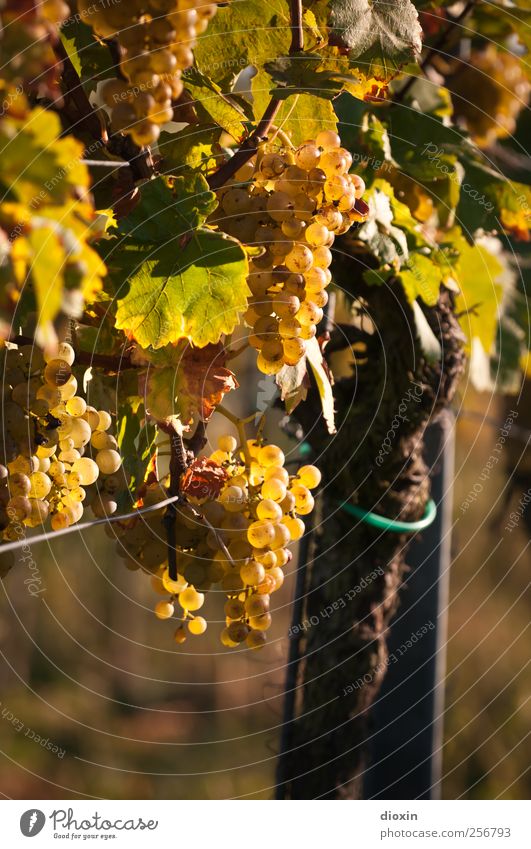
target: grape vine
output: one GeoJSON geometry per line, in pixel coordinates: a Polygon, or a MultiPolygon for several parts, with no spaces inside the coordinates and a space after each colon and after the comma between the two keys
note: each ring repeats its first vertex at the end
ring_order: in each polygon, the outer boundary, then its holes
{"type": "MultiPolygon", "coordinates": [[[[527,46],[522,21],[468,3],[454,16],[421,13],[427,45],[423,60],[418,1],[391,0],[383,18],[378,4],[371,4],[362,29],[356,5],[337,2],[205,3],[194,0],[56,0],[9,2],[2,8],[2,45],[7,57],[2,72],[0,233],[2,289],[0,308],[3,443],[0,449],[0,531],[8,547],[0,556],[3,577],[16,561],[14,544],[71,530],[91,510],[134,579],[144,576],[156,618],[173,624],[175,645],[206,632],[223,598],[221,644],[261,649],[274,623],[271,598],[281,587],[312,510],[323,472],[301,460],[297,470],[284,463],[293,435],[316,443],[323,457],[334,455],[334,434],[343,429],[357,398],[351,375],[373,366],[377,329],[367,312],[368,290],[388,293],[387,310],[410,314],[409,332],[424,360],[437,360],[444,385],[446,362],[431,319],[441,304],[459,319],[472,361],[471,377],[504,374],[507,386],[528,370],[528,329],[511,257],[529,237],[530,186],[490,167],[489,146],[517,132],[530,82],[513,45],[527,46]],[[270,433],[272,418],[259,397],[264,381],[270,391],[265,405],[285,405],[284,434],[270,433]],[[474,67],[464,66],[460,22],[472,17],[474,67]],[[212,452],[207,441],[213,415],[231,423],[212,452]],[[251,415],[241,420],[231,406],[238,384],[251,415]],[[478,74],[489,74],[489,86],[477,87],[478,74]],[[415,62],[421,75],[405,77],[415,62]],[[501,352],[499,338],[512,341],[501,352]]],[[[337,476],[338,498],[358,501],[349,469],[337,476]]],[[[324,459],[325,484],[336,480],[336,470],[324,459]]]]}

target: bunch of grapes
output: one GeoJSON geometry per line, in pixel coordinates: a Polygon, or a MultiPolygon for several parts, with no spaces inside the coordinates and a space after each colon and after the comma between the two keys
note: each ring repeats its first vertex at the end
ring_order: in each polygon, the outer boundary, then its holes
{"type": "Polygon", "coordinates": [[[118,508],[114,495],[125,486],[124,474],[119,475],[121,460],[116,440],[108,431],[112,422],[110,413],[90,407],[78,393],[77,380],[72,371],[76,354],[70,344],[64,342],[51,354],[43,354],[35,346],[9,347],[3,351],[3,438],[0,472],[0,524],[4,540],[18,540],[22,535],[22,526],[35,527],[50,519],[51,528],[58,531],[81,520],[85,506],[90,504],[97,517],[109,515],[118,508]]]}
{"type": "Polygon", "coordinates": [[[219,227],[245,244],[259,246],[263,251],[252,259],[248,283],[252,292],[245,318],[252,331],[248,341],[258,352],[257,366],[264,374],[277,374],[284,365],[296,365],[305,354],[306,342],[314,336],[328,298],[326,288],[331,280],[330,266],[332,259],[331,249],[336,235],[342,234],[365,217],[365,205],[360,200],[365,189],[362,178],[349,172],[353,157],[341,144],[339,136],[334,132],[327,130],[319,133],[315,141],[307,141],[296,149],[275,148],[273,144],[265,144],[254,159],[250,160],[219,193],[221,209],[213,220],[219,227]]]}
{"type": "Polygon", "coordinates": [[[497,139],[509,136],[515,131],[517,120],[529,97],[530,88],[529,79],[522,65],[521,58],[505,50],[498,50],[494,44],[490,44],[487,48],[481,51],[473,51],[468,63],[457,61],[455,71],[447,76],[447,84],[452,96],[455,120],[466,128],[479,147],[486,147],[494,143],[497,139]]]}
{"type": "MultiPolygon", "coordinates": [[[[221,643],[230,648],[244,643],[251,649],[261,648],[266,642],[266,631],[271,626],[270,598],[284,583],[284,568],[293,556],[286,546],[302,537],[306,526],[300,517],[310,513],[315,503],[310,490],[318,486],[321,477],[318,469],[310,465],[303,466],[292,476],[284,467],[284,454],[278,446],[251,439],[242,447],[233,436],[220,437],[218,449],[203,464],[207,481],[209,472],[223,470],[222,484],[217,486],[215,494],[203,486],[194,487],[193,479],[182,484],[187,499],[178,504],[176,516],[177,560],[177,580],[172,579],[168,568],[166,534],[163,510],[141,516],[122,526],[117,546],[128,567],[150,573],[153,590],[162,597],[155,605],[155,615],[160,619],[172,619],[179,605],[179,625],[175,633],[175,642],[185,642],[188,633],[195,635],[203,634],[207,627],[206,619],[197,613],[205,603],[205,593],[215,587],[225,598],[224,608],[225,626],[221,633],[221,643]]],[[[162,483],[153,483],[146,489],[142,504],[156,504],[168,495],[162,483]]]]}
{"type": "Polygon", "coordinates": [[[106,83],[102,91],[105,102],[112,110],[112,126],[114,130],[129,133],[139,146],[155,143],[160,133],[160,126],[173,119],[172,100],[178,99],[184,90],[180,74],[193,64],[193,50],[197,36],[202,34],[217,11],[217,3],[203,3],[198,0],[118,0],[112,3],[97,4],[90,0],[79,0],[80,9],[97,34],[105,38],[117,36],[122,56],[120,68],[125,81],[113,80],[106,83]]]}
{"type": "Polygon", "coordinates": [[[70,14],[69,6],[62,0],[6,0],[1,5],[2,47],[2,82],[12,91],[3,93],[5,111],[22,91],[35,93],[42,97],[47,97],[55,100],[60,97],[60,88],[58,82],[60,67],[54,53],[53,46],[59,39],[58,28],[70,14]]]}

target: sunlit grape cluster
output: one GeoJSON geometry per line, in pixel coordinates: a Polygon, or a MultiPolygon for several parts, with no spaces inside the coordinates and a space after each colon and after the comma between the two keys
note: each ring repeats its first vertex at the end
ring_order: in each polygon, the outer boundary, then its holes
{"type": "MultiPolygon", "coordinates": [[[[162,597],[155,605],[155,615],[160,619],[179,619],[174,641],[183,644],[188,634],[199,635],[207,629],[207,620],[197,612],[203,608],[207,590],[223,594],[225,625],[220,636],[223,646],[234,647],[243,644],[252,649],[262,648],[266,641],[266,632],[271,625],[270,598],[284,583],[283,567],[293,558],[287,545],[302,538],[306,526],[300,517],[310,513],[315,503],[310,490],[318,486],[321,477],[318,469],[310,465],[303,466],[291,476],[284,466],[284,454],[278,446],[250,439],[242,447],[233,436],[220,437],[218,450],[211,454],[202,472],[201,487],[187,486],[187,493],[198,492],[178,504],[176,513],[177,579],[172,581],[168,567],[164,510],[145,514],[122,526],[116,547],[130,569],[142,568],[151,574],[152,589],[162,597]],[[209,494],[208,476],[219,469],[223,470],[222,484],[209,494]]],[[[153,483],[146,489],[142,504],[156,504],[168,495],[161,483],[153,483]]]]}
{"type": "Polygon", "coordinates": [[[53,99],[60,98],[58,79],[61,66],[54,54],[53,45],[59,37],[58,28],[70,14],[70,7],[62,0],[44,0],[31,2],[18,0],[4,0],[1,4],[2,76],[3,86],[14,86],[13,90],[7,93],[3,91],[3,113],[13,103],[17,103],[17,97],[22,91],[36,93],[53,99]]]}
{"type": "Polygon", "coordinates": [[[2,352],[2,423],[4,436],[0,453],[0,524],[3,540],[16,541],[23,535],[23,526],[32,528],[43,524],[49,519],[52,530],[61,530],[79,521],[89,503],[95,516],[103,517],[111,514],[118,508],[114,496],[125,486],[117,440],[108,432],[113,420],[108,412],[90,407],[78,393],[78,382],[72,371],[76,354],[69,343],[63,342],[50,354],[43,354],[36,346],[9,347],[2,352]]]}
{"type": "Polygon", "coordinates": [[[197,36],[205,32],[209,22],[217,11],[217,3],[204,3],[199,0],[119,0],[98,3],[93,0],[79,0],[80,9],[97,34],[105,38],[116,36],[122,55],[120,67],[124,80],[109,80],[102,91],[106,103],[112,110],[112,130],[129,133],[138,145],[148,145],[157,141],[160,131],[160,126],[173,119],[172,100],[178,99],[183,91],[181,72],[193,65],[193,51],[197,36]]]}
{"type": "Polygon", "coordinates": [[[473,50],[468,62],[456,61],[454,71],[449,74],[447,84],[452,95],[453,114],[455,122],[465,127],[479,147],[486,147],[493,144],[499,138],[504,138],[515,132],[518,117],[528,101],[530,90],[529,78],[520,56],[515,55],[505,49],[501,50],[492,43],[484,50],[473,50]]]}
{"type": "Polygon", "coordinates": [[[342,234],[365,217],[364,205],[360,200],[365,188],[362,178],[349,172],[353,160],[349,151],[342,147],[339,135],[326,129],[296,149],[274,147],[274,142],[263,146],[256,157],[249,161],[219,193],[221,209],[215,212],[214,222],[223,230],[246,244],[262,248],[261,254],[253,257],[248,281],[252,294],[245,317],[246,322],[252,329],[248,342],[258,351],[257,366],[264,374],[277,374],[284,365],[296,365],[305,354],[306,342],[314,336],[328,300],[326,288],[331,282],[330,266],[332,259],[331,249],[336,235],[342,234]]]}

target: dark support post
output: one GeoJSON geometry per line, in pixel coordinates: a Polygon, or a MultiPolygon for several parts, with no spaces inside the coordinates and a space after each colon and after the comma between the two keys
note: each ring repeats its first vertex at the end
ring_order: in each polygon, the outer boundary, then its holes
{"type": "Polygon", "coordinates": [[[401,603],[388,635],[389,664],[380,693],[372,709],[371,758],[365,777],[365,798],[397,799],[440,799],[444,696],[445,658],[452,516],[452,487],[454,468],[454,417],[449,411],[427,428],[425,436],[425,460],[430,470],[433,497],[438,507],[437,517],[433,524],[412,542],[406,559],[410,569],[400,594],[401,603]],[[414,634],[424,631],[409,649],[404,647],[414,634]]]}

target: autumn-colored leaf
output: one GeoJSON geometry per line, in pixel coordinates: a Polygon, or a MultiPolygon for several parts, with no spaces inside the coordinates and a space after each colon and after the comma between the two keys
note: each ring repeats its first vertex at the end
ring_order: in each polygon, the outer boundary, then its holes
{"type": "Polygon", "coordinates": [[[219,495],[224,484],[227,480],[229,476],[227,471],[221,466],[213,460],[202,457],[194,460],[182,476],[180,484],[180,489],[187,497],[199,502],[216,499],[219,495]]]}
{"type": "Polygon", "coordinates": [[[153,352],[142,352],[149,366],[140,374],[139,382],[140,387],[139,391],[143,398],[146,409],[150,417],[158,421],[169,421],[178,418],[182,425],[188,426],[197,416],[206,423],[226,393],[239,387],[234,374],[225,366],[226,352],[221,344],[211,344],[200,349],[186,342],[182,342],[175,346],[168,346],[164,349],[153,352]]]}

